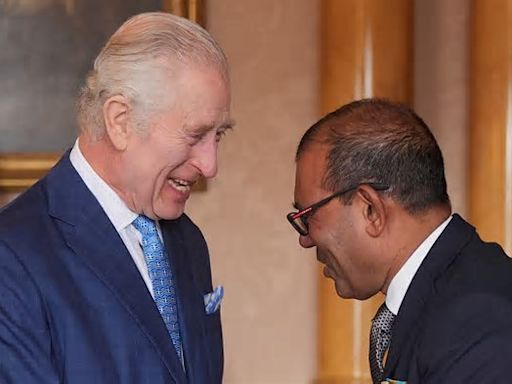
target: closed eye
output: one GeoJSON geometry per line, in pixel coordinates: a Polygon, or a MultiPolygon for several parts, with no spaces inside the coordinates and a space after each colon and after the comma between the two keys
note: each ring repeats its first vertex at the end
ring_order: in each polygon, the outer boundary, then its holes
{"type": "Polygon", "coordinates": [[[188,144],[191,146],[193,146],[197,144],[204,138],[205,134],[206,133],[197,133],[199,134],[194,134],[189,136],[189,140],[188,144]]]}
{"type": "Polygon", "coordinates": [[[216,133],[216,141],[219,142],[226,133],[226,129],[219,129],[216,133]]]}
{"type": "Polygon", "coordinates": [[[227,130],[232,129],[233,125],[232,121],[227,122],[216,129],[211,125],[204,125],[197,128],[191,131],[189,135],[190,140],[189,144],[192,146],[197,144],[207,136],[209,136],[214,130],[216,142],[219,142],[224,135],[226,134],[227,130]]]}
{"type": "Polygon", "coordinates": [[[303,222],[306,223],[307,223],[309,218],[312,216],[315,211],[316,210],[312,210],[308,212],[303,214],[301,217],[303,222]]]}
{"type": "Polygon", "coordinates": [[[219,142],[222,137],[226,134],[228,130],[232,130],[234,125],[234,123],[231,119],[230,121],[224,124],[217,129],[216,134],[216,141],[219,142]]]}

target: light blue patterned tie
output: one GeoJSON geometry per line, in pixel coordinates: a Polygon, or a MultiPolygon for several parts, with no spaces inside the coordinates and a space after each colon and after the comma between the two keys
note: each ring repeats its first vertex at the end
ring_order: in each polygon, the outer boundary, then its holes
{"type": "Polygon", "coordinates": [[[161,241],[154,221],[143,215],[139,215],[133,222],[134,227],[142,234],[142,247],[153,288],[154,298],[156,304],[170,335],[173,344],[180,359],[183,364],[183,358],[181,338],[179,324],[177,302],[173,278],[168,258],[163,245],[161,241]]]}

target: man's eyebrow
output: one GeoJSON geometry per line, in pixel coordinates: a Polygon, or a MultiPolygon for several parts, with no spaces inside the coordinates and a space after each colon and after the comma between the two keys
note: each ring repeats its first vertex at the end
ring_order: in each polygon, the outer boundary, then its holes
{"type": "Polygon", "coordinates": [[[233,130],[236,124],[234,120],[231,119],[223,123],[220,127],[221,129],[228,130],[233,130]]]}
{"type": "MultiPolygon", "coordinates": [[[[196,134],[200,135],[205,134],[210,131],[214,129],[215,126],[212,124],[204,124],[192,129],[192,131],[196,134]]],[[[223,130],[230,130],[234,128],[235,122],[232,120],[228,120],[220,125],[218,129],[223,130]]]]}

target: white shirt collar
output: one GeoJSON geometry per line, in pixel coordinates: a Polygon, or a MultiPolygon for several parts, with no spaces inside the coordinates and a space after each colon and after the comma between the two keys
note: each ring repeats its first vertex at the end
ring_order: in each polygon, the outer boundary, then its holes
{"type": "Polygon", "coordinates": [[[93,169],[81,152],[78,144],[79,140],[77,139],[70,153],[70,161],[88,188],[96,198],[117,231],[119,232],[131,224],[138,214],[130,210],[123,201],[117,194],[93,169]]]}
{"type": "Polygon", "coordinates": [[[388,288],[386,299],[386,305],[391,312],[395,315],[397,315],[403,300],[411,282],[420,266],[435,242],[449,223],[453,216],[450,216],[433,231],[419,246],[413,253],[393,278],[388,288]]]}

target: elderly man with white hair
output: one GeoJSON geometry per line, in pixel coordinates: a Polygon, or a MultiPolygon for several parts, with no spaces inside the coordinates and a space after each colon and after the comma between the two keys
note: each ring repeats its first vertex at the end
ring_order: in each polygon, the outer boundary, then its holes
{"type": "Polygon", "coordinates": [[[131,18],[116,31],[99,54],[81,92],[78,104],[79,136],[74,146],[45,177],[0,212],[0,382],[29,384],[64,383],[78,384],[107,383],[218,383],[222,382],[223,352],[219,305],[223,288],[212,289],[208,250],[200,231],[183,212],[192,187],[201,177],[210,178],[216,175],[218,143],[230,125],[230,92],[226,59],[220,47],[205,30],[190,21],[165,13],[145,13],[131,18]]]}

